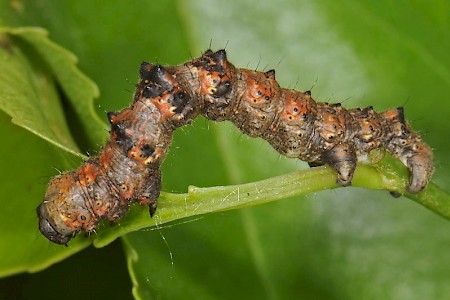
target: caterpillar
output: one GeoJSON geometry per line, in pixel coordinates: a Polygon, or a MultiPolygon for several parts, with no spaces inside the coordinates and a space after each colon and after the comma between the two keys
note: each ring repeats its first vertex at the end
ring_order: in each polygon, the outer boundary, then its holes
{"type": "Polygon", "coordinates": [[[328,165],[337,172],[337,182],[343,186],[350,185],[358,160],[365,160],[370,151],[380,147],[400,160],[410,170],[410,178],[406,189],[411,193],[418,193],[427,185],[434,170],[432,151],[405,120],[402,107],[378,113],[371,107],[346,109],[338,103],[317,102],[312,99],[310,91],[302,92],[280,87],[275,78],[275,70],[263,72],[237,68],[228,61],[225,50],[214,51],[208,50],[201,56],[179,66],[163,66],[143,62],[140,67],[140,77],[131,106],[119,112],[110,112],[106,115],[111,125],[110,138],[97,157],[89,158],[77,170],[64,173],[52,179],[48,185],[43,202],[37,208],[40,232],[52,242],[65,245],[81,230],[91,234],[103,218],[115,223],[125,215],[130,205],[136,202],[149,207],[150,217],[155,213],[161,186],[161,176],[160,167],[170,147],[174,130],[192,122],[199,114],[213,121],[231,121],[244,133],[252,137],[259,137],[270,143],[280,154],[308,162],[311,166],[328,165]]]}

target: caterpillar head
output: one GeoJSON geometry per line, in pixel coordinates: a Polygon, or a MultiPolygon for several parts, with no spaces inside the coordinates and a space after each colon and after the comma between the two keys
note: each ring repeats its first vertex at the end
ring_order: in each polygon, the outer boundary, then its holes
{"type": "Polygon", "coordinates": [[[49,184],[43,202],[38,206],[37,211],[39,222],[39,230],[49,240],[58,244],[66,245],[73,236],[82,228],[87,229],[92,222],[91,215],[85,206],[82,190],[73,173],[65,173],[54,178],[49,184]]]}

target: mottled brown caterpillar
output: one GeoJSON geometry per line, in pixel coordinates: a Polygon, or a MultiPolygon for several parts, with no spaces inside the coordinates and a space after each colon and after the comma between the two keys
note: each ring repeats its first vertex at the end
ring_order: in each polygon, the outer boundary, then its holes
{"type": "Polygon", "coordinates": [[[140,78],[131,106],[117,113],[107,113],[111,125],[110,140],[103,148],[99,156],[84,162],[79,169],[57,176],[49,183],[43,203],[38,207],[39,229],[50,241],[60,244],[67,244],[72,237],[81,230],[91,233],[101,220],[106,218],[114,223],[125,214],[132,203],[137,202],[149,206],[150,216],[155,213],[161,186],[160,166],[169,148],[174,130],[189,123],[200,114],[213,121],[231,120],[244,134],[265,139],[281,154],[306,161],[312,166],[327,164],[337,172],[337,182],[345,186],[351,183],[358,159],[363,160],[372,149],[383,148],[402,161],[410,171],[410,180],[406,190],[412,193],[418,193],[426,186],[434,170],[432,152],[405,120],[402,107],[381,113],[375,112],[371,107],[365,108],[345,109],[339,104],[314,102],[309,91],[303,92],[281,88],[275,79],[275,70],[261,72],[236,68],[228,61],[224,50],[213,52],[209,49],[200,57],[182,65],[173,67],[141,63],[140,78]]]}

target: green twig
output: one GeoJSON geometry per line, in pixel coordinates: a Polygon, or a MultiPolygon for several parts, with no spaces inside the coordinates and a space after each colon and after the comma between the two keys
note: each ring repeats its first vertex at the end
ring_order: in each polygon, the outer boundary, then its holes
{"type": "MultiPolygon", "coordinates": [[[[338,188],[335,172],[331,168],[324,166],[295,172],[247,184],[201,188],[191,186],[186,194],[161,193],[158,210],[156,217],[150,218],[146,209],[139,206],[133,207],[130,213],[120,222],[120,226],[111,227],[105,226],[94,238],[95,247],[105,246],[121,235],[141,229],[159,225],[172,221],[192,216],[256,205],[295,196],[300,196],[322,190],[338,188]]],[[[423,192],[416,194],[410,194],[405,191],[408,173],[404,166],[397,160],[387,155],[381,161],[372,165],[359,164],[355,173],[352,186],[374,189],[389,190],[405,196],[421,204],[444,217],[450,220],[450,195],[431,182],[423,192]]]]}

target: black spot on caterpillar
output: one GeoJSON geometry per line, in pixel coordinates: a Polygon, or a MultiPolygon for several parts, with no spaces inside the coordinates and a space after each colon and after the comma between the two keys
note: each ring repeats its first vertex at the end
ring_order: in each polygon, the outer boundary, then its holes
{"type": "Polygon", "coordinates": [[[150,216],[155,213],[161,186],[160,166],[165,157],[171,143],[173,131],[177,128],[190,123],[200,114],[213,121],[232,121],[244,134],[265,139],[281,154],[306,161],[312,166],[327,164],[337,172],[337,182],[344,186],[351,184],[357,161],[364,159],[372,149],[384,148],[404,163],[410,171],[410,180],[406,190],[412,193],[418,193],[426,186],[434,170],[432,151],[404,119],[403,107],[380,113],[375,112],[372,107],[365,108],[345,109],[341,105],[315,102],[309,91],[303,92],[281,88],[275,79],[275,70],[261,72],[237,68],[228,61],[225,50],[214,52],[208,50],[200,57],[182,65],[165,67],[144,62],[140,68],[140,78],[131,106],[116,113],[108,113],[108,119],[111,125],[110,140],[102,149],[99,156],[84,162],[79,169],[59,175],[49,183],[43,203],[38,207],[39,229],[50,241],[65,245],[79,231],[92,232],[101,220],[106,218],[114,223],[125,214],[132,203],[137,202],[149,206],[150,216]]]}

